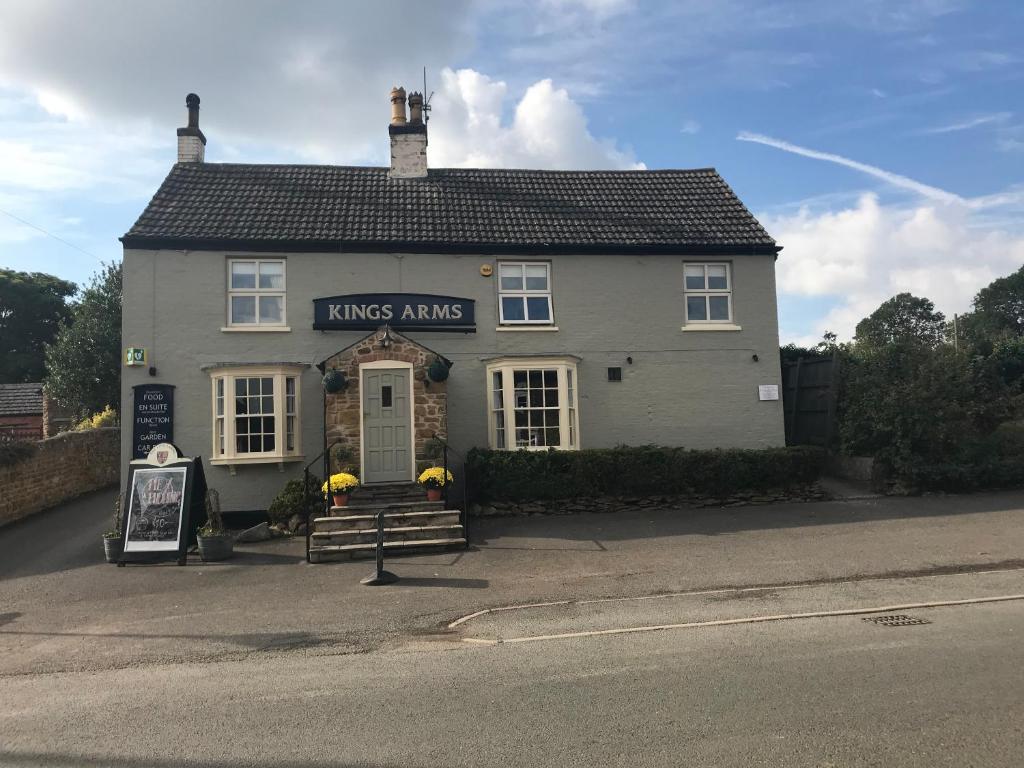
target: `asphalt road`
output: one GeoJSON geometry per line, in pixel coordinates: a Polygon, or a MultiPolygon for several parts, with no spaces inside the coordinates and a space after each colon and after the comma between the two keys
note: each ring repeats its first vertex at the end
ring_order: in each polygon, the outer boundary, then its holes
{"type": "Polygon", "coordinates": [[[1024,740],[1024,604],[1012,602],[914,611],[931,624],[885,628],[856,617],[800,620],[511,645],[471,646],[440,638],[422,638],[367,654],[326,656],[282,655],[200,665],[150,666],[106,672],[22,676],[3,679],[0,701],[0,764],[15,766],[423,766],[816,766],[1020,766],[1024,740]]]}
{"type": "Polygon", "coordinates": [[[0,765],[71,766],[518,766],[522,765],[705,766],[1021,766],[1024,740],[1024,493],[921,499],[888,499],[708,511],[650,510],[611,516],[494,520],[477,525],[471,551],[393,560],[400,584],[378,590],[357,585],[369,562],[306,566],[299,541],[278,541],[244,547],[229,564],[116,568],[103,564],[99,539],[113,494],[99,494],[0,531],[0,765]],[[882,627],[863,615],[819,616],[825,612],[891,608],[930,623],[882,627]],[[1002,599],[998,602],[921,607],[925,604],[1002,599]],[[483,610],[451,630],[448,624],[483,610]]]}

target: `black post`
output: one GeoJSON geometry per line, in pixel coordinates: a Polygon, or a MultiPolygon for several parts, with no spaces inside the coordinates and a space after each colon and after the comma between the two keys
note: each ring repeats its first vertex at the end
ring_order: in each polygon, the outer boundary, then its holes
{"type": "Polygon", "coordinates": [[[400,580],[395,574],[385,570],[383,566],[384,560],[384,508],[378,512],[377,524],[376,547],[376,568],[374,573],[367,577],[361,580],[360,584],[375,586],[392,584],[400,580]]]}
{"type": "Polygon", "coordinates": [[[310,552],[311,535],[310,532],[312,522],[310,518],[310,512],[309,485],[310,475],[308,465],[304,470],[304,482],[303,503],[306,528],[305,534],[306,554],[306,559],[307,563],[311,563],[310,552]]]}

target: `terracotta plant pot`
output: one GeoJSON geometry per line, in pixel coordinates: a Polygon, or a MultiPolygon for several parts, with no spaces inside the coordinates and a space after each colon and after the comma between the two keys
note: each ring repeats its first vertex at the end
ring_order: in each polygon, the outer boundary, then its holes
{"type": "Polygon", "coordinates": [[[349,498],[349,494],[345,493],[346,494],[332,494],[333,505],[337,507],[344,507],[348,505],[349,498]]]}
{"type": "Polygon", "coordinates": [[[119,536],[117,537],[104,537],[103,540],[106,562],[111,563],[115,563],[119,560],[123,550],[123,539],[119,536]]]}
{"type": "Polygon", "coordinates": [[[440,488],[428,487],[426,490],[428,501],[440,501],[442,498],[442,489],[440,488]]]}

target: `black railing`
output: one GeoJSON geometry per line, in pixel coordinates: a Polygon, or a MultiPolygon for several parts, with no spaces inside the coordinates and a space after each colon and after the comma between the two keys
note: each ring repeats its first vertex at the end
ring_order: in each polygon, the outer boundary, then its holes
{"type": "Polygon", "coordinates": [[[448,483],[448,474],[451,463],[449,453],[458,459],[459,470],[456,474],[456,483],[461,483],[460,523],[463,529],[466,547],[468,550],[470,540],[469,519],[469,503],[466,479],[466,460],[464,456],[448,444],[447,440],[433,433],[431,437],[441,445],[442,453],[444,483],[442,490],[445,510],[449,509],[450,488],[453,483],[448,483]]]}
{"type": "Polygon", "coordinates": [[[328,446],[326,444],[324,451],[307,464],[303,470],[303,504],[305,520],[306,559],[307,563],[311,562],[310,557],[310,551],[312,527],[311,515],[310,468],[317,462],[324,459],[324,482],[328,484],[328,493],[322,493],[324,504],[324,510],[325,516],[329,516],[331,506],[330,481],[330,464],[329,453],[333,448],[345,440],[338,438],[328,446]]]}

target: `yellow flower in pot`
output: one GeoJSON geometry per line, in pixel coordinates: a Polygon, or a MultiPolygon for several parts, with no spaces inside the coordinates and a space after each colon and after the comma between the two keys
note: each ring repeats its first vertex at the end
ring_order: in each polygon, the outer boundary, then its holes
{"type": "Polygon", "coordinates": [[[425,487],[429,501],[440,501],[444,486],[454,481],[453,474],[442,467],[431,467],[422,472],[417,481],[419,483],[425,487]]]}
{"type": "Polygon", "coordinates": [[[328,481],[323,484],[322,490],[325,495],[328,494],[332,495],[333,505],[337,507],[347,506],[350,493],[359,485],[359,479],[352,474],[345,472],[341,472],[336,474],[331,475],[328,481]]]}

